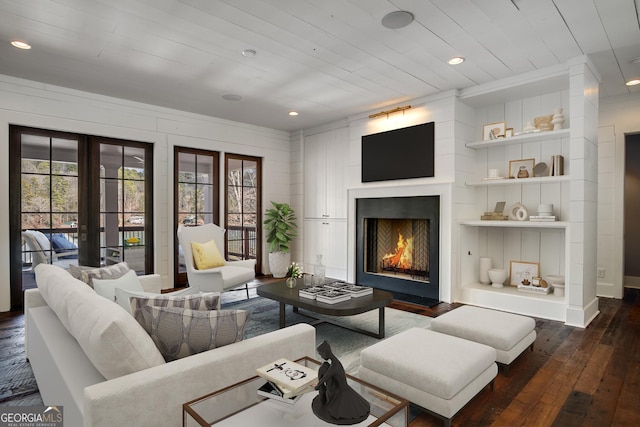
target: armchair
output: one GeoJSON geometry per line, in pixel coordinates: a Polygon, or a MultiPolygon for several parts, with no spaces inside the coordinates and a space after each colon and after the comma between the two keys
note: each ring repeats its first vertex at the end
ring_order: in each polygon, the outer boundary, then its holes
{"type": "Polygon", "coordinates": [[[47,238],[44,234],[38,231],[30,230],[25,230],[22,234],[23,239],[27,246],[27,247],[31,254],[32,262],[32,271],[39,263],[59,265],[62,268],[67,268],[71,264],[77,264],[77,259],[65,258],[78,254],[77,250],[64,252],[60,254],[56,252],[47,238]]]}
{"type": "Polygon", "coordinates": [[[222,292],[239,287],[243,284],[249,298],[248,283],[255,278],[255,268],[256,260],[227,261],[225,258],[223,266],[202,270],[196,269],[191,246],[191,242],[204,243],[214,240],[217,247],[223,254],[224,244],[224,234],[226,230],[214,224],[210,223],[201,226],[181,227],[177,233],[180,246],[184,255],[184,263],[186,268],[189,285],[203,292],[222,292]]]}

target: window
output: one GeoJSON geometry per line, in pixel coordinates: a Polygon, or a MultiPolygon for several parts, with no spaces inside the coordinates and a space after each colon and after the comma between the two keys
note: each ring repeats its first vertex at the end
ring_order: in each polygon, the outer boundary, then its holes
{"type": "Polygon", "coordinates": [[[231,154],[225,154],[225,188],[226,192],[225,221],[227,244],[227,255],[229,260],[256,259],[258,268],[261,264],[261,254],[258,236],[261,236],[261,158],[231,154]]]}
{"type": "MultiPolygon", "coordinates": [[[[201,225],[207,223],[219,224],[219,156],[218,152],[178,147],[174,148],[174,176],[176,177],[174,189],[175,213],[175,226],[176,232],[179,227],[201,225]]],[[[174,238],[174,246],[176,250],[174,266],[176,284],[183,285],[187,283],[186,272],[176,234],[174,238]]]]}

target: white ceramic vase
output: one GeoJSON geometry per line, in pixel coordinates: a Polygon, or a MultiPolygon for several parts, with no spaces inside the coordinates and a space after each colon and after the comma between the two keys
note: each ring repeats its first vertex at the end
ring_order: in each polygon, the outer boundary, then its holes
{"type": "Polygon", "coordinates": [[[488,273],[492,283],[492,287],[499,288],[504,288],[504,283],[507,277],[507,271],[504,269],[493,268],[488,270],[488,273]]]}
{"type": "Polygon", "coordinates": [[[480,283],[487,285],[492,282],[490,280],[488,270],[492,268],[492,258],[488,257],[480,257],[479,262],[479,279],[480,283]]]}
{"type": "Polygon", "coordinates": [[[272,274],[274,278],[285,278],[288,268],[290,264],[290,252],[270,252],[269,255],[269,267],[272,274]]]}

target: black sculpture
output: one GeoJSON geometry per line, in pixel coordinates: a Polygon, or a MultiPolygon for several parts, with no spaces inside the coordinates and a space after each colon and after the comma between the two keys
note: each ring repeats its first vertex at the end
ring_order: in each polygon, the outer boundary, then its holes
{"type": "Polygon", "coordinates": [[[318,370],[318,383],[316,387],[320,394],[314,398],[312,404],[312,410],[316,416],[326,422],[339,425],[351,425],[359,423],[367,419],[370,411],[370,403],[348,385],[345,372],[341,363],[333,353],[327,341],[323,341],[317,348],[318,353],[325,361],[318,370]]]}

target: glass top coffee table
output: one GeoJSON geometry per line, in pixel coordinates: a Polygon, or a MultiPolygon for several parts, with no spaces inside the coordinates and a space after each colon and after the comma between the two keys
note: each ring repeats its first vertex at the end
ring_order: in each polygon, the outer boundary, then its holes
{"type": "Polygon", "coordinates": [[[280,328],[286,327],[285,312],[286,305],[293,305],[293,311],[316,320],[311,324],[322,322],[332,323],[332,324],[377,338],[385,338],[385,313],[384,308],[392,303],[393,295],[389,292],[374,288],[372,294],[358,297],[354,297],[346,301],[333,304],[328,304],[304,297],[300,297],[298,292],[301,286],[290,288],[283,281],[257,286],[257,295],[280,302],[280,328]],[[298,311],[301,308],[308,312],[332,316],[350,316],[377,309],[379,313],[378,320],[378,333],[348,326],[328,318],[318,318],[298,311]]]}
{"type": "MultiPolygon", "coordinates": [[[[319,392],[315,391],[304,394],[294,405],[261,396],[256,391],[266,382],[264,378],[256,376],[239,383],[183,404],[183,427],[198,426],[237,427],[251,426],[270,427],[293,427],[310,426],[315,427],[334,426],[317,418],[312,412],[311,402],[319,392]]],[[[347,375],[348,384],[370,403],[371,412],[369,418],[363,422],[355,425],[359,427],[370,426],[408,427],[408,401],[351,376],[347,375]]],[[[317,361],[306,357],[295,362],[317,369],[321,363],[317,361]]]]}

